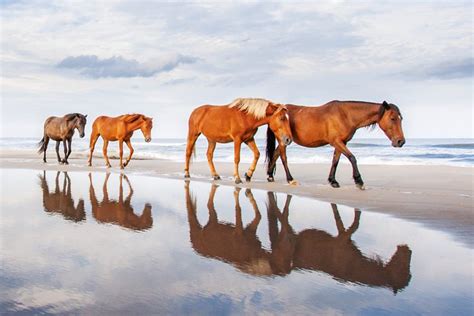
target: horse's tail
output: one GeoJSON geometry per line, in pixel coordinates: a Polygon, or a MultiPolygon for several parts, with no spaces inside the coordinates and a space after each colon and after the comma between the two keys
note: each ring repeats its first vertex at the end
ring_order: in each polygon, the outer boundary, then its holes
{"type": "Polygon", "coordinates": [[[46,151],[45,141],[45,137],[43,137],[38,144],[38,154],[40,154],[46,151]]]}
{"type": "Polygon", "coordinates": [[[274,155],[276,146],[276,142],[275,135],[268,125],[267,127],[267,131],[266,148],[266,158],[265,160],[267,164],[267,171],[270,171],[270,167],[272,167],[272,162],[274,155]]]}

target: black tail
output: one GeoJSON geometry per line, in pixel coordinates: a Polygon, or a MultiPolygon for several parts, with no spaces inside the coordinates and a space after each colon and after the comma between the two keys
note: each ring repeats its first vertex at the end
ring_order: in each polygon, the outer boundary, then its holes
{"type": "Polygon", "coordinates": [[[275,135],[272,130],[268,127],[267,126],[267,130],[266,151],[266,158],[265,160],[267,164],[267,173],[273,172],[274,170],[275,169],[271,170],[270,169],[272,166],[272,162],[274,155],[276,146],[276,142],[275,135]]]}
{"type": "Polygon", "coordinates": [[[44,136],[38,144],[39,150],[38,148],[38,153],[41,154],[41,153],[45,152],[46,149],[45,146],[46,148],[45,143],[45,139],[44,136]]]}

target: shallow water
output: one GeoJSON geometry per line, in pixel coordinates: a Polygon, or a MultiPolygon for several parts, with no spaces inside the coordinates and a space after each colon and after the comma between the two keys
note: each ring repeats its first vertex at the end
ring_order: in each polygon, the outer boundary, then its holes
{"type": "Polygon", "coordinates": [[[0,314],[16,313],[143,314],[157,313],[182,314],[298,313],[303,314],[444,314],[469,315],[473,313],[473,250],[456,241],[448,234],[388,216],[305,198],[256,190],[250,191],[201,183],[146,177],[133,175],[42,172],[30,170],[1,170],[0,259],[0,314]]]}

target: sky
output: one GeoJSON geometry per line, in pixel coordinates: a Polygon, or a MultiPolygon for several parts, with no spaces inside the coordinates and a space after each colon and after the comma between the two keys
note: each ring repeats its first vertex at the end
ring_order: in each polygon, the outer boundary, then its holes
{"type": "MultiPolygon", "coordinates": [[[[376,1],[220,2],[104,1],[22,1],[0,0],[1,28],[1,137],[42,137],[43,121],[51,115],[61,116],[73,112],[88,114],[88,133],[95,117],[102,115],[115,116],[127,113],[142,113],[154,118],[153,138],[186,138],[188,116],[194,108],[204,104],[226,104],[238,97],[263,97],[279,103],[318,105],[334,100],[387,101],[398,105],[404,117],[403,125],[406,138],[474,138],[473,87],[473,4],[469,1],[376,1]]],[[[384,137],[380,129],[370,132],[363,129],[355,137],[384,137]]]]}

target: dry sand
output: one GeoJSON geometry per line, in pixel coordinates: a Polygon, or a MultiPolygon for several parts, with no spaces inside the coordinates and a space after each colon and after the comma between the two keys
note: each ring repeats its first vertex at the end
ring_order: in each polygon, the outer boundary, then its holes
{"type": "MultiPolygon", "coordinates": [[[[398,217],[415,221],[451,233],[460,241],[472,247],[474,245],[473,230],[474,219],[473,215],[474,203],[473,197],[474,175],[474,168],[442,166],[382,165],[360,165],[360,171],[366,185],[366,190],[362,191],[356,188],[351,177],[352,171],[350,165],[340,164],[337,175],[341,188],[335,189],[327,184],[327,175],[330,168],[329,164],[290,164],[291,172],[300,185],[291,186],[286,183],[283,168],[279,164],[274,183],[267,183],[263,163],[259,165],[251,183],[244,183],[240,186],[311,197],[321,200],[360,208],[366,210],[387,213],[398,217]]],[[[40,157],[31,151],[1,151],[0,156],[0,168],[9,168],[45,170],[108,172],[120,172],[117,160],[111,160],[113,167],[109,169],[105,168],[103,159],[99,157],[95,158],[93,167],[87,167],[85,157],[72,155],[68,166],[58,164],[52,154],[45,165],[40,157]]],[[[132,160],[125,173],[138,173],[143,175],[183,179],[183,163],[164,160],[132,160]]],[[[191,166],[191,181],[200,181],[211,182],[207,162],[194,162],[191,166]]],[[[234,185],[232,178],[233,164],[216,162],[216,168],[222,178],[219,183],[223,185],[234,185]]],[[[240,167],[241,176],[246,171],[249,165],[244,163],[240,167]]]]}

